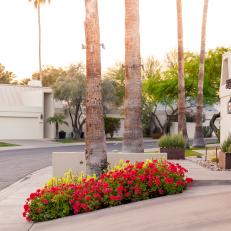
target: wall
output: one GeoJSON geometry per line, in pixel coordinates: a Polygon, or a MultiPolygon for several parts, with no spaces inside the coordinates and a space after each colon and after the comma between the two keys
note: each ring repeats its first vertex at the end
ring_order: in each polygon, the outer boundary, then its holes
{"type": "Polygon", "coordinates": [[[222,69],[221,76],[220,95],[220,103],[221,107],[220,108],[221,112],[220,123],[220,138],[221,144],[227,138],[230,133],[231,135],[231,114],[228,114],[227,111],[227,104],[231,97],[231,89],[226,89],[226,81],[227,79],[231,79],[231,52],[227,52],[227,53],[223,55],[222,69]]]}
{"type": "Polygon", "coordinates": [[[0,86],[0,139],[40,139],[44,138],[43,133],[44,126],[44,122],[43,113],[44,113],[43,106],[43,99],[45,91],[51,92],[51,89],[47,88],[23,86],[13,85],[6,85],[4,84],[0,86]]]}

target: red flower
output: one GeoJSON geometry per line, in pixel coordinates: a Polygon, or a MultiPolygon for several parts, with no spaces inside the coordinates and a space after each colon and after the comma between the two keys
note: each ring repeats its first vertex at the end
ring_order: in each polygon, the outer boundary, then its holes
{"type": "Polygon", "coordinates": [[[158,191],[160,195],[163,195],[164,193],[162,189],[159,189],[158,191]]]}
{"type": "Polygon", "coordinates": [[[91,200],[91,198],[88,194],[85,198],[86,202],[87,201],[91,200]]]}
{"type": "Polygon", "coordinates": [[[186,182],[188,183],[192,183],[193,181],[193,179],[191,178],[186,178],[186,182]]]}
{"type": "Polygon", "coordinates": [[[48,204],[48,200],[47,199],[43,199],[43,202],[46,206],[48,204]]]}
{"type": "Polygon", "coordinates": [[[110,200],[119,201],[121,200],[121,197],[120,196],[116,196],[112,195],[111,197],[110,195],[110,200]]]}

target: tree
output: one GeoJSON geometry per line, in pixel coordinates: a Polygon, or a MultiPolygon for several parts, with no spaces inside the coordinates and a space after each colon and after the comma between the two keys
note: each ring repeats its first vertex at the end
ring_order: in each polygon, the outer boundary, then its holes
{"type": "Polygon", "coordinates": [[[206,31],[208,4],[208,0],[204,0],[203,18],[202,22],[201,41],[200,61],[199,77],[198,84],[197,104],[196,117],[196,121],[194,137],[193,142],[193,147],[205,147],[204,137],[202,124],[203,122],[203,96],[204,76],[205,57],[205,53],[206,31]]]}
{"type": "Polygon", "coordinates": [[[85,90],[85,80],[84,67],[81,63],[76,65],[71,65],[67,71],[65,73],[65,77],[61,76],[59,77],[54,85],[54,95],[55,99],[60,100],[65,106],[65,110],[70,117],[71,121],[71,126],[72,124],[74,138],[76,139],[80,138],[83,131],[83,126],[85,122],[84,110],[85,90]]]}
{"type": "Polygon", "coordinates": [[[64,125],[68,125],[68,124],[65,120],[66,116],[65,118],[65,115],[61,114],[56,114],[52,117],[49,117],[47,120],[47,122],[51,124],[53,123],[55,124],[56,132],[56,139],[60,138],[59,137],[59,125],[66,124],[64,125]]]}
{"type": "MultiPolygon", "coordinates": [[[[52,66],[48,66],[44,68],[43,67],[42,74],[43,78],[42,79],[42,85],[45,87],[53,87],[58,78],[65,78],[66,74],[66,71],[61,68],[56,68],[52,66]]],[[[32,79],[40,80],[40,73],[38,72],[36,72],[32,74],[32,79]]]]}
{"type": "Polygon", "coordinates": [[[139,0],[125,0],[125,87],[124,110],[125,114],[124,123],[123,151],[124,152],[133,152],[137,153],[144,152],[143,137],[142,125],[141,116],[142,109],[141,102],[141,69],[140,46],[139,21],[139,0]]]}
{"type": "Polygon", "coordinates": [[[116,133],[119,130],[120,126],[120,120],[119,118],[105,117],[104,116],[105,132],[106,136],[108,133],[112,139],[115,131],[116,133]]]}
{"type": "MultiPolygon", "coordinates": [[[[178,111],[177,105],[178,91],[178,75],[177,56],[177,52],[172,51],[166,55],[165,63],[163,65],[165,68],[152,73],[149,78],[144,78],[143,83],[143,117],[144,127],[146,127],[146,131],[151,135],[158,135],[159,132],[164,133],[168,131],[170,117],[177,115],[178,111]],[[160,120],[157,113],[159,105],[164,106],[167,119],[166,121],[159,123],[160,120]]],[[[219,91],[222,60],[222,55],[230,49],[227,48],[219,47],[213,50],[209,50],[205,55],[205,64],[204,89],[203,96],[205,105],[210,105],[219,102],[219,91]]],[[[186,52],[184,54],[184,64],[186,103],[186,113],[194,106],[196,100],[198,80],[199,61],[199,57],[198,53],[186,52]]]]}
{"type": "Polygon", "coordinates": [[[29,81],[31,81],[31,79],[29,78],[23,78],[25,79],[21,79],[19,82],[20,85],[28,85],[29,81]]]}
{"type": "Polygon", "coordinates": [[[47,2],[50,3],[51,0],[29,0],[29,2],[33,2],[36,9],[37,9],[38,25],[38,29],[39,45],[38,43],[39,47],[39,65],[40,81],[42,78],[42,68],[41,47],[41,25],[40,10],[40,5],[47,2]]]}
{"type": "Polygon", "coordinates": [[[14,73],[9,71],[5,70],[5,68],[1,63],[0,65],[0,84],[9,84],[13,82],[15,77],[14,73]]]}
{"type": "Polygon", "coordinates": [[[86,157],[86,173],[90,175],[94,174],[99,175],[105,170],[107,169],[107,156],[105,138],[104,124],[103,115],[102,94],[101,89],[101,65],[100,42],[99,20],[98,15],[98,4],[97,0],[85,0],[85,8],[86,12],[85,21],[86,51],[86,134],[85,138],[86,142],[86,149],[85,153],[86,157]]]}
{"type": "Polygon", "coordinates": [[[110,67],[107,71],[104,76],[105,79],[109,79],[113,81],[112,82],[114,86],[116,93],[116,98],[117,98],[116,102],[117,106],[121,106],[123,104],[125,92],[125,72],[124,67],[122,63],[117,63],[112,67],[110,67]]]}
{"type": "Polygon", "coordinates": [[[116,90],[113,79],[105,78],[102,82],[102,90],[103,104],[104,114],[108,113],[116,106],[118,101],[116,91],[116,90]]]}
{"type": "MultiPolygon", "coordinates": [[[[182,7],[181,0],[176,0],[177,6],[177,21],[178,41],[178,88],[179,92],[178,97],[178,132],[182,134],[187,141],[188,144],[188,139],[186,123],[186,118],[185,99],[185,89],[184,70],[184,66],[183,47],[183,31],[182,12],[182,7]]],[[[188,145],[189,144],[185,145],[188,146],[188,145]]]]}

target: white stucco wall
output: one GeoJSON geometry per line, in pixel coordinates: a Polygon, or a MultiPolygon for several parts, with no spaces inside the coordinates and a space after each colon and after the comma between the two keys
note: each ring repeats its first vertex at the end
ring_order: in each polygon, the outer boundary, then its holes
{"type": "MultiPolygon", "coordinates": [[[[0,139],[40,139],[44,138],[44,126],[47,126],[45,122],[44,113],[44,96],[45,92],[52,95],[52,91],[50,88],[34,87],[28,86],[8,85],[2,84],[0,87],[0,139]]],[[[47,107],[52,106],[53,97],[50,105],[47,105],[47,107]]],[[[51,116],[54,114],[50,113],[49,115],[51,116]]],[[[53,130],[53,126],[49,128],[53,130]]],[[[49,138],[53,138],[51,134],[49,138]]]]}
{"type": "Polygon", "coordinates": [[[231,52],[227,52],[227,53],[223,55],[222,68],[221,76],[220,95],[220,108],[221,112],[220,123],[220,138],[221,144],[227,138],[230,133],[231,135],[231,114],[229,114],[227,113],[227,109],[228,101],[230,100],[231,96],[231,89],[226,89],[226,81],[227,79],[231,79],[231,52]]]}

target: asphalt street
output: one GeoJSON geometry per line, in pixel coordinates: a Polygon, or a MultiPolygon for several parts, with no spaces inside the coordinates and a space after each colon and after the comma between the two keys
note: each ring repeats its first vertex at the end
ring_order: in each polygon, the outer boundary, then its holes
{"type": "MultiPolygon", "coordinates": [[[[48,147],[28,149],[13,150],[1,151],[0,149],[0,190],[10,185],[29,174],[33,172],[43,168],[51,165],[52,158],[52,152],[65,152],[63,151],[71,152],[75,152],[84,151],[84,145],[70,145],[71,146],[55,147],[48,147]]],[[[121,151],[121,143],[117,143],[113,143],[107,144],[107,151],[121,151]]],[[[155,143],[153,142],[145,142],[145,148],[155,148],[155,143]]]]}

